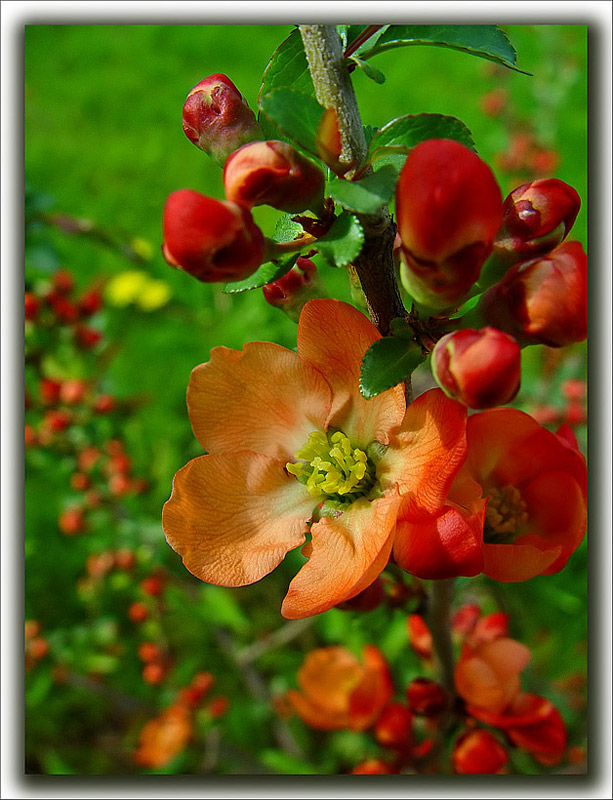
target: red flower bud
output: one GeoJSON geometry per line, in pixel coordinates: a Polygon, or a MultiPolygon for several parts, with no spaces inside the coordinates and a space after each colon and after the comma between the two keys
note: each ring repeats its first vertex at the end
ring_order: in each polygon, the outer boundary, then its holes
{"type": "Polygon", "coordinates": [[[497,738],[487,730],[481,729],[475,729],[464,734],[457,740],[452,756],[454,772],[458,774],[497,774],[508,762],[507,752],[497,738]]]}
{"type": "Polygon", "coordinates": [[[521,185],[508,195],[503,206],[503,224],[496,238],[494,249],[496,257],[504,258],[506,263],[510,264],[545,255],[562,242],[572,227],[579,211],[581,202],[579,195],[573,188],[560,180],[552,178],[538,180],[521,185]]]}
{"type": "Polygon", "coordinates": [[[479,277],[481,267],[491,250],[493,242],[502,220],[502,196],[490,168],[472,151],[455,141],[443,139],[431,139],[418,144],[410,153],[402,170],[396,192],[396,212],[404,262],[400,268],[403,285],[416,301],[434,309],[454,307],[479,277]]]}
{"type": "Polygon", "coordinates": [[[72,507],[65,510],[60,516],[58,522],[61,531],[67,535],[73,535],[82,531],[85,526],[83,511],[80,507],[72,507]]]}
{"type": "Polygon", "coordinates": [[[129,570],[134,566],[135,560],[135,556],[133,551],[127,548],[123,548],[115,552],[114,559],[115,557],[115,566],[121,570],[129,570]]]}
{"type": "Polygon", "coordinates": [[[38,315],[40,308],[40,302],[37,296],[29,292],[25,292],[25,320],[35,320],[38,315]]]}
{"type": "Polygon", "coordinates": [[[391,703],[383,709],[374,729],[376,741],[382,746],[405,752],[409,751],[413,744],[412,721],[412,715],[407,707],[399,703],[391,703]]]}
{"type": "Polygon", "coordinates": [[[438,384],[448,396],[473,409],[484,409],[506,404],[511,401],[519,389],[521,376],[520,346],[512,337],[494,328],[487,327],[480,330],[468,329],[458,330],[446,335],[437,343],[432,354],[432,372],[438,384]]]}
{"type": "Polygon", "coordinates": [[[228,698],[224,696],[219,696],[212,699],[208,705],[208,711],[212,718],[216,719],[224,715],[227,711],[230,705],[228,698]]]}
{"type": "Polygon", "coordinates": [[[99,311],[102,306],[102,298],[101,293],[97,290],[91,290],[82,296],[79,302],[79,309],[83,315],[90,316],[99,311]]]}
{"type": "Polygon", "coordinates": [[[225,164],[223,179],[227,199],[247,208],[265,204],[289,213],[297,213],[308,209],[319,210],[323,203],[324,177],[323,173],[315,164],[299,153],[290,145],[284,142],[274,141],[254,142],[245,145],[230,155],[225,164]]]}
{"type": "Polygon", "coordinates": [[[407,626],[410,646],[420,657],[427,660],[433,657],[433,642],[431,632],[422,617],[417,614],[410,614],[407,619],[407,626]]]}
{"type": "Polygon", "coordinates": [[[58,381],[44,377],[40,382],[39,387],[39,391],[41,402],[45,405],[53,405],[59,401],[62,384],[58,381]]]}
{"type": "Polygon", "coordinates": [[[76,322],[78,318],[79,314],[77,306],[63,295],[57,291],[51,291],[46,297],[47,302],[54,312],[59,320],[64,323],[69,324],[76,322]]]}
{"type": "Polygon", "coordinates": [[[111,394],[103,394],[96,397],[93,403],[93,409],[96,413],[101,414],[110,413],[115,407],[115,400],[111,394]]]}
{"type": "Polygon", "coordinates": [[[161,683],[165,677],[167,671],[165,666],[161,663],[157,661],[150,661],[143,666],[142,673],[143,680],[150,685],[157,685],[161,683]]]}
{"type": "Polygon", "coordinates": [[[162,578],[154,575],[141,580],[140,587],[145,594],[152,596],[156,596],[160,595],[164,587],[164,582],[162,578]]]}
{"type": "Polygon", "coordinates": [[[43,426],[49,431],[53,433],[60,433],[68,428],[72,420],[71,412],[64,409],[60,409],[56,410],[51,410],[46,412],[42,422],[43,426]]]}
{"type": "Polygon", "coordinates": [[[356,765],[350,774],[396,774],[397,770],[390,764],[379,759],[369,759],[356,765]]]}
{"type": "Polygon", "coordinates": [[[97,345],[98,345],[102,338],[102,334],[98,330],[82,325],[77,328],[76,333],[77,343],[79,347],[85,350],[93,349],[97,345]]]}
{"type": "Polygon", "coordinates": [[[73,379],[62,382],[60,390],[60,399],[65,403],[71,405],[80,403],[84,397],[87,386],[84,381],[77,379],[73,379]]]}
{"type": "Polygon", "coordinates": [[[160,648],[155,642],[145,641],[140,644],[138,648],[138,656],[142,661],[146,662],[159,661],[162,654],[160,648]]]}
{"type": "Polygon", "coordinates": [[[280,279],[262,287],[265,300],[271,305],[284,311],[293,321],[298,322],[301,311],[306,302],[312,299],[326,296],[315,265],[309,258],[299,257],[294,267],[280,279]]]}
{"type": "Polygon", "coordinates": [[[142,622],[147,618],[148,614],[148,610],[144,603],[138,601],[131,604],[128,610],[128,616],[130,620],[136,623],[142,622]]]}
{"type": "Polygon", "coordinates": [[[186,189],[173,192],[165,202],[163,226],[164,233],[163,256],[170,265],[181,269],[203,282],[236,281],[247,277],[257,269],[264,257],[264,236],[253,220],[249,211],[231,202],[220,201],[186,189]]]}
{"type": "Polygon", "coordinates": [[[580,243],[568,242],[559,246],[546,257],[516,265],[509,270],[501,281],[486,292],[480,302],[478,308],[485,322],[512,335],[522,344],[545,344],[552,347],[560,347],[584,340],[587,335],[587,257],[580,243]]]}
{"type": "Polygon", "coordinates": [[[417,715],[426,716],[434,716],[443,711],[447,704],[447,696],[443,688],[437,683],[427,678],[416,678],[410,682],[407,688],[407,704],[411,712],[417,715]]]}
{"type": "Polygon", "coordinates": [[[222,166],[229,155],[240,146],[261,136],[261,131],[254,114],[236,87],[228,77],[222,74],[213,74],[199,82],[189,93],[183,107],[182,123],[185,134],[195,145],[206,152],[222,166]]]}
{"type": "Polygon", "coordinates": [[[83,491],[90,487],[90,478],[84,473],[79,472],[75,472],[71,477],[70,482],[71,487],[77,491],[83,491]]]}

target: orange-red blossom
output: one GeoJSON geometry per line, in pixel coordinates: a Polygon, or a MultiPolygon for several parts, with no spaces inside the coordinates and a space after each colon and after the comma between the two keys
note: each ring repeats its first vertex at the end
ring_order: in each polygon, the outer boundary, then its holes
{"type": "Polygon", "coordinates": [[[297,676],[300,691],[291,689],[286,692],[286,699],[290,706],[306,724],[316,729],[327,730],[349,729],[358,731],[367,729],[373,725],[391,698],[393,691],[392,678],[383,654],[373,645],[366,645],[363,652],[363,663],[344,647],[333,646],[316,649],[308,654],[297,676]]]}
{"type": "MultiPolygon", "coordinates": [[[[268,342],[247,343],[242,351],[219,347],[212,350],[210,361],[193,369],[186,398],[193,431],[208,454],[191,461],[175,475],[172,494],[163,511],[163,526],[169,544],[181,555],[187,568],[200,579],[217,585],[238,586],[254,583],[272,571],[289,551],[301,545],[306,562],[292,581],[282,607],[284,617],[297,618],[318,614],[357,595],[375,580],[390,559],[399,514],[405,525],[419,524],[441,510],[452,481],[465,457],[465,409],[436,389],[423,394],[406,408],[403,386],[397,386],[368,401],[359,394],[359,373],[364,351],[380,337],[375,327],[355,308],[338,300],[322,299],[307,302],[299,320],[297,353],[268,342]]],[[[441,539],[435,530],[411,547],[416,561],[428,559],[428,571],[436,578],[480,572],[480,542],[474,537],[467,543],[456,539],[465,529],[447,530],[441,539]],[[441,559],[441,573],[425,552],[435,545],[434,560],[449,550],[452,555],[441,559]]],[[[411,570],[412,557],[406,554],[402,565],[411,570]]]]}

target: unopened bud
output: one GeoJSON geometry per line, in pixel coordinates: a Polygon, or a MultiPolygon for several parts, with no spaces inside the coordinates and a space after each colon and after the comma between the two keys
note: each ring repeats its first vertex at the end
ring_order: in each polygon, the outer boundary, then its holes
{"type": "Polygon", "coordinates": [[[315,264],[309,259],[305,257],[299,257],[294,267],[285,275],[278,280],[262,287],[264,297],[269,304],[284,311],[293,321],[297,323],[302,309],[306,302],[312,299],[325,297],[326,293],[315,264]]]}
{"type": "Polygon", "coordinates": [[[383,709],[380,717],[375,726],[375,738],[380,745],[399,751],[407,752],[411,747],[413,743],[412,723],[413,719],[411,713],[407,707],[399,703],[391,703],[383,709]]]}
{"type": "Polygon", "coordinates": [[[510,336],[494,328],[486,327],[481,330],[467,329],[458,330],[444,336],[436,345],[432,354],[432,372],[438,384],[448,396],[473,409],[485,409],[509,403],[516,395],[520,385],[521,373],[521,350],[519,344],[510,336]]]}
{"type": "Polygon", "coordinates": [[[512,335],[522,344],[543,344],[553,347],[560,347],[584,340],[587,335],[587,257],[579,242],[567,242],[559,246],[546,257],[519,264],[511,268],[501,281],[484,294],[477,308],[484,322],[512,335]]]}
{"type": "Polygon", "coordinates": [[[456,141],[444,139],[431,139],[418,144],[410,153],[402,170],[396,192],[396,209],[398,229],[402,245],[401,279],[406,289],[414,300],[433,309],[440,310],[456,306],[478,278],[483,264],[491,251],[493,242],[502,221],[502,197],[496,181],[489,167],[473,152],[456,141]]]}
{"type": "Polygon", "coordinates": [[[166,200],[163,223],[164,235],[163,254],[168,264],[183,270],[202,282],[236,281],[247,277],[255,271],[263,260],[265,247],[263,234],[254,222],[249,211],[231,202],[223,202],[186,189],[173,192],[166,200]]]}
{"type": "Polygon", "coordinates": [[[447,696],[443,688],[437,683],[427,678],[416,678],[410,682],[407,688],[407,704],[410,711],[417,715],[426,716],[434,716],[442,712],[447,705],[447,696]]]}
{"type": "Polygon", "coordinates": [[[458,740],[452,753],[453,769],[456,774],[496,774],[507,764],[508,760],[507,752],[497,738],[491,733],[484,729],[476,729],[463,734],[458,740]]]}
{"type": "Polygon", "coordinates": [[[563,241],[575,222],[581,203],[579,195],[572,187],[560,180],[551,178],[538,180],[522,185],[509,194],[503,205],[503,225],[496,238],[495,250],[503,249],[512,252],[515,261],[522,261],[546,254],[563,241]]]}
{"type": "Polygon", "coordinates": [[[206,152],[221,166],[232,152],[246,143],[262,137],[261,130],[253,112],[231,80],[223,74],[213,74],[199,82],[189,93],[183,108],[182,123],[185,134],[195,145],[206,152]]]}
{"type": "Polygon", "coordinates": [[[297,213],[310,209],[317,212],[323,209],[324,176],[319,167],[296,151],[291,145],[281,141],[272,140],[253,142],[245,145],[232,154],[226,161],[223,178],[225,191],[227,199],[247,208],[265,204],[289,213],[297,213]]]}

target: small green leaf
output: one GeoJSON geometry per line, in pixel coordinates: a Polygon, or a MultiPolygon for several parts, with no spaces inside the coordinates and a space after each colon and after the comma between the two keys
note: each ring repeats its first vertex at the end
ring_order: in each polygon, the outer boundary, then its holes
{"type": "MultiPolygon", "coordinates": [[[[354,54],[364,52],[371,50],[379,39],[387,29],[389,25],[383,25],[379,30],[374,32],[365,42],[358,47],[354,54]]],[[[347,31],[347,44],[351,45],[364,30],[368,26],[362,25],[349,25],[347,31]]]]}
{"type": "Polygon", "coordinates": [[[379,84],[383,84],[386,79],[384,73],[367,62],[355,55],[352,55],[349,60],[354,62],[364,73],[368,78],[379,84]]]}
{"type": "Polygon", "coordinates": [[[402,382],[424,359],[419,345],[414,342],[394,337],[385,337],[372,344],[363,357],[360,378],[360,391],[364,398],[369,399],[390,388],[402,382]]]}
{"type": "Polygon", "coordinates": [[[300,235],[304,233],[302,226],[298,223],[293,221],[292,215],[286,214],[277,221],[272,238],[276,243],[284,243],[292,241],[300,235]]]}
{"type": "Polygon", "coordinates": [[[264,263],[251,275],[243,280],[234,282],[227,283],[222,290],[224,294],[233,294],[253,290],[275,281],[284,276],[294,265],[300,253],[293,253],[285,257],[277,260],[264,263]]]}
{"type": "Polygon", "coordinates": [[[457,50],[488,60],[524,74],[530,74],[516,68],[516,52],[506,35],[498,26],[492,25],[390,25],[373,46],[367,50],[359,50],[361,59],[367,59],[390,49],[414,45],[428,45],[439,46],[457,50]]]}
{"type": "Polygon", "coordinates": [[[456,319],[462,317],[474,308],[475,308],[481,298],[482,294],[483,293],[479,293],[469,299],[454,313],[449,316],[449,319],[456,319]]]}
{"type": "Polygon", "coordinates": [[[290,87],[295,90],[314,96],[314,89],[299,29],[295,29],[281,44],[274,52],[264,72],[259,93],[260,97],[271,92],[272,90],[283,87],[290,87]]]}
{"type": "Polygon", "coordinates": [[[365,178],[355,181],[336,179],[329,184],[329,191],[334,200],[350,211],[369,214],[376,213],[378,209],[392,198],[398,177],[398,173],[394,167],[388,164],[365,178]]]}
{"type": "Polygon", "coordinates": [[[364,239],[363,229],[357,218],[353,214],[344,211],[335,221],[326,235],[317,241],[313,246],[330,265],[341,267],[347,265],[359,255],[364,239]]]}
{"type": "Polygon", "coordinates": [[[391,121],[373,135],[369,147],[367,161],[371,163],[378,160],[384,160],[384,163],[391,164],[400,172],[409,150],[420,142],[434,138],[452,139],[457,141],[476,152],[476,148],[470,130],[458,119],[454,117],[436,114],[421,114],[417,115],[406,115],[391,121]]]}
{"type": "Polygon", "coordinates": [[[259,97],[259,103],[262,113],[281,131],[293,141],[309,152],[317,156],[316,136],[318,128],[325,110],[312,96],[283,86],[259,97]]]}
{"type": "Polygon", "coordinates": [[[414,335],[413,331],[406,318],[399,317],[391,320],[390,327],[393,336],[402,339],[412,340],[414,335]]]}
{"type": "Polygon", "coordinates": [[[317,770],[307,762],[279,750],[269,749],[261,750],[260,756],[260,760],[262,764],[277,773],[291,775],[314,775],[318,774],[317,770]]]}

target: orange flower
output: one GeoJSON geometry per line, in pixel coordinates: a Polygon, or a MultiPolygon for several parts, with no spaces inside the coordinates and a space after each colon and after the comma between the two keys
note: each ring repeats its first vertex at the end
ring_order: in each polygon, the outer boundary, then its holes
{"type": "Polygon", "coordinates": [[[454,772],[460,774],[498,774],[509,760],[505,749],[496,737],[487,730],[476,729],[462,734],[454,746],[452,757],[454,772]]]}
{"type": "Polygon", "coordinates": [[[495,580],[509,582],[526,580],[540,574],[552,574],[561,570],[583,539],[586,528],[586,507],[587,481],[585,460],[578,450],[576,440],[568,427],[555,434],[547,430],[527,414],[515,409],[494,409],[470,416],[467,425],[468,454],[466,467],[488,498],[483,539],[484,573],[495,580]]]}
{"type": "Polygon", "coordinates": [[[530,651],[522,644],[514,640],[502,637],[488,642],[484,642],[472,648],[465,644],[455,669],[454,678],[456,690],[467,703],[494,713],[500,713],[513,701],[520,691],[520,683],[519,674],[530,661],[530,651]]]}
{"type": "Polygon", "coordinates": [[[364,730],[373,725],[392,696],[393,689],[391,676],[383,654],[374,645],[366,645],[363,654],[364,665],[348,650],[337,645],[313,650],[307,656],[297,676],[301,691],[289,690],[286,694],[287,701],[304,722],[314,728],[325,730],[351,729],[357,731],[364,730]]]}
{"type": "Polygon", "coordinates": [[[281,612],[287,619],[318,614],[357,595],[378,577],[390,557],[398,513],[408,522],[436,513],[446,497],[451,482],[465,456],[465,409],[436,389],[425,393],[406,408],[402,386],[397,386],[367,401],[359,393],[360,365],[365,350],[380,337],[374,326],[355,308],[337,300],[319,299],[306,303],[299,321],[297,354],[270,342],[247,343],[242,352],[222,347],[213,349],[210,361],[193,369],[186,399],[194,433],[208,454],[191,461],[175,475],[172,494],[163,511],[163,526],[169,544],[182,556],[185,566],[200,579],[219,585],[238,586],[254,583],[272,571],[289,551],[305,543],[302,552],[308,559],[290,585],[281,612]]]}
{"type": "Polygon", "coordinates": [[[190,714],[185,708],[179,705],[175,705],[170,707],[159,716],[147,722],[141,730],[139,746],[134,755],[134,760],[142,766],[154,769],[162,768],[172,761],[177,755],[185,749],[191,735],[192,727],[190,714]]]}

